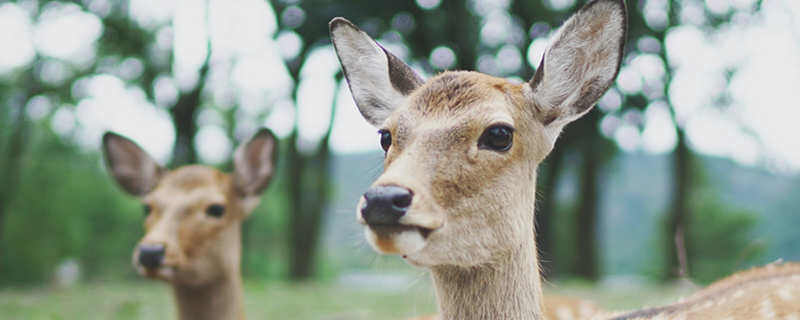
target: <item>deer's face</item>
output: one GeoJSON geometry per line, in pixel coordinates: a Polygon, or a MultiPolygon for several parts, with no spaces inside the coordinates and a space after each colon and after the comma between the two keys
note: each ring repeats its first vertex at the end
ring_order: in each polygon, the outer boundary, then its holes
{"type": "Polygon", "coordinates": [[[193,285],[202,285],[239,272],[241,243],[240,234],[241,223],[257,206],[261,192],[266,188],[271,177],[275,159],[275,139],[268,130],[262,130],[236,150],[234,161],[234,173],[226,174],[209,167],[198,165],[185,166],[172,171],[165,170],[132,141],[113,133],[107,133],[102,141],[109,171],[125,191],[139,198],[143,205],[145,213],[144,229],[146,233],[134,249],[132,260],[134,268],[142,275],[178,284],[193,285]]]}
{"type": "Polygon", "coordinates": [[[365,226],[366,238],[378,252],[399,254],[415,265],[433,265],[446,263],[467,266],[490,261],[517,245],[515,239],[521,239],[532,232],[533,206],[533,185],[536,164],[549,151],[546,134],[541,125],[526,112],[529,106],[523,95],[524,85],[510,83],[505,80],[471,72],[449,72],[433,78],[409,95],[405,104],[394,111],[379,128],[386,153],[383,173],[360,200],[357,220],[365,226]],[[514,214],[519,206],[529,207],[529,215],[514,214]]]}
{"type": "Polygon", "coordinates": [[[536,166],[549,153],[563,126],[585,114],[612,84],[621,64],[626,28],[624,2],[617,0],[596,0],[586,5],[560,28],[533,78],[528,83],[512,84],[505,80],[472,72],[446,72],[427,81],[418,76],[413,70],[344,18],[336,18],[330,22],[331,37],[356,104],[364,118],[379,129],[381,144],[386,153],[383,173],[359,200],[356,219],[364,225],[366,237],[377,252],[403,255],[412,264],[424,266],[451,265],[466,267],[489,263],[506,255],[532,239],[536,166]]]}
{"type": "Polygon", "coordinates": [[[239,249],[238,229],[246,214],[243,210],[244,204],[233,188],[231,177],[214,169],[201,166],[188,166],[166,173],[155,189],[142,198],[146,216],[144,223],[145,235],[139,242],[133,253],[133,265],[140,274],[169,281],[198,284],[207,282],[225,274],[231,262],[238,266],[238,256],[230,255],[239,249]]]}

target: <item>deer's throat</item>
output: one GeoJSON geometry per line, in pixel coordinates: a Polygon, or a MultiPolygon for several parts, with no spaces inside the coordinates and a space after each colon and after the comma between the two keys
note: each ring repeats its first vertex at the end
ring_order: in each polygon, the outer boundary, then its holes
{"type": "Polygon", "coordinates": [[[201,320],[224,319],[238,320],[245,318],[243,303],[243,288],[240,268],[241,252],[241,226],[237,224],[220,234],[220,241],[216,245],[226,249],[222,263],[224,265],[222,273],[212,281],[208,283],[197,285],[174,284],[172,285],[178,309],[179,319],[184,320],[192,319],[201,320]]]}
{"type": "Polygon", "coordinates": [[[197,286],[173,285],[173,290],[177,304],[179,317],[182,320],[195,319],[200,320],[209,319],[244,319],[243,304],[243,293],[241,277],[237,276],[221,279],[209,284],[197,286]]]}
{"type": "Polygon", "coordinates": [[[437,266],[432,268],[432,275],[435,286],[438,303],[443,319],[543,319],[541,308],[541,288],[535,244],[531,236],[531,241],[526,243],[515,250],[504,259],[494,263],[476,267],[465,268],[452,266],[437,266]]]}

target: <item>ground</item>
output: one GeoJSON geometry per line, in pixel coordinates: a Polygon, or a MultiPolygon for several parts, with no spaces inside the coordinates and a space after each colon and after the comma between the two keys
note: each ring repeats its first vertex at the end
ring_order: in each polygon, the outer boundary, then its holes
{"type": "MultiPolygon", "coordinates": [[[[297,284],[253,281],[246,282],[246,310],[249,319],[320,319],[324,320],[345,319],[400,319],[432,313],[435,309],[433,291],[426,280],[422,279],[399,289],[371,289],[342,284],[337,282],[297,284]]],[[[143,280],[124,282],[96,282],[64,288],[13,288],[0,289],[0,319],[174,319],[175,311],[169,289],[161,283],[143,280]]],[[[685,286],[617,286],[590,287],[580,284],[556,283],[546,292],[564,294],[591,299],[608,308],[618,310],[670,301],[687,292],[685,286]]]]}

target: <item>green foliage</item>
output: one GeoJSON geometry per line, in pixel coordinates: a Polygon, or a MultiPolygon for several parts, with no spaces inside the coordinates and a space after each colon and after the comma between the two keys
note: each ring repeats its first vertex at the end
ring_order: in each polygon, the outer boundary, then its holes
{"type": "MultiPolygon", "coordinates": [[[[288,216],[282,213],[288,212],[287,180],[283,162],[279,162],[274,176],[267,191],[263,196],[260,204],[243,224],[243,253],[242,266],[244,275],[250,277],[275,279],[284,277],[288,258],[287,245],[287,234],[288,216]]],[[[285,149],[285,143],[279,143],[281,150],[285,149]]]]}
{"type": "MultiPolygon", "coordinates": [[[[83,278],[91,280],[134,276],[130,259],[134,246],[143,234],[141,205],[137,200],[122,192],[104,169],[99,152],[85,153],[72,143],[64,141],[49,130],[45,124],[36,124],[29,149],[24,159],[20,182],[8,212],[0,254],[0,286],[42,283],[50,280],[56,267],[67,259],[77,259],[83,278]]],[[[287,216],[280,213],[287,212],[286,181],[279,164],[278,175],[262,199],[262,203],[244,224],[243,270],[246,276],[273,279],[286,276],[287,216]]]]}
{"type": "MultiPolygon", "coordinates": [[[[129,257],[142,232],[140,203],[122,193],[103,169],[98,152],[87,153],[76,146],[79,136],[63,140],[52,133],[46,124],[36,124],[24,158],[20,185],[4,186],[15,190],[0,244],[0,285],[37,283],[48,280],[56,266],[67,258],[77,259],[86,278],[112,278],[133,275],[129,257]]],[[[437,71],[428,62],[432,49],[442,45],[452,48],[458,57],[454,69],[474,69],[478,57],[494,57],[503,46],[480,43],[480,22],[469,1],[445,1],[435,10],[422,10],[414,1],[348,1],[310,0],[271,2],[277,16],[285,16],[286,10],[298,6],[304,10],[306,23],[293,27],[278,19],[281,31],[297,32],[302,42],[301,52],[286,64],[296,84],[300,81],[299,69],[312,49],[329,42],[326,22],[333,16],[344,15],[387,44],[398,41],[408,47],[408,58],[427,72],[437,71]],[[394,26],[406,13],[413,18],[409,30],[398,30],[394,26]]],[[[105,72],[101,65],[117,65],[122,59],[133,58],[144,64],[142,74],[128,81],[131,86],[141,88],[149,100],[154,101],[154,78],[172,73],[170,50],[159,53],[154,51],[158,30],[144,28],[129,18],[126,4],[119,1],[103,19],[103,33],[98,43],[96,60],[83,70],[72,70],[67,80],[58,86],[37,88],[10,77],[9,85],[0,85],[0,153],[7,146],[13,121],[8,102],[15,96],[41,94],[53,98],[55,108],[70,108],[80,97],[72,97],[75,79],[105,72]]],[[[299,199],[306,204],[325,198],[307,196],[327,186],[340,190],[352,183],[353,176],[336,180],[336,185],[320,180],[324,166],[318,161],[307,160],[294,181],[287,173],[286,146],[297,141],[284,141],[276,177],[259,207],[244,224],[243,269],[245,276],[271,279],[285,277],[288,270],[291,209],[289,187],[302,182],[299,199]]],[[[693,212],[688,233],[690,275],[701,281],[709,281],[754,261],[763,250],[760,243],[748,242],[756,220],[749,211],[732,208],[710,190],[692,199],[693,212]]],[[[523,57],[532,38],[534,22],[545,22],[548,28],[556,27],[573,9],[554,10],[538,1],[513,1],[509,12],[521,31],[514,42],[523,57]]],[[[555,269],[570,270],[577,260],[575,249],[575,202],[562,201],[554,217],[555,269]]],[[[666,32],[648,28],[641,10],[631,10],[629,20],[629,59],[638,54],[636,38],[654,37],[663,43],[666,32]]],[[[359,260],[375,257],[368,248],[363,255],[320,256],[317,274],[332,274],[338,269],[367,265],[359,260]]],[[[772,218],[771,233],[792,235],[798,217],[795,203],[787,200],[781,217],[772,218]]],[[[562,135],[559,143],[564,145],[569,141],[581,141],[588,135],[596,135],[600,117],[583,119],[562,135]]],[[[606,111],[621,118],[640,115],[630,109],[643,110],[652,102],[642,93],[623,95],[622,106],[616,111],[606,111]]],[[[121,303],[113,318],[138,318],[142,304],[136,300],[121,303]]],[[[238,105],[220,109],[229,137],[233,136],[238,105]]],[[[615,155],[611,140],[603,140],[597,156],[604,161],[615,155]]],[[[499,76],[517,76],[527,80],[532,74],[532,67],[523,61],[519,69],[499,76]]],[[[657,263],[664,251],[659,240],[653,257],[641,257],[641,263],[657,263]]],[[[217,100],[205,95],[200,97],[200,108],[216,108],[217,100]]],[[[781,252],[796,252],[794,241],[775,242],[781,252]]],[[[639,234],[625,233],[626,242],[647,241],[639,234]]],[[[636,227],[632,224],[614,226],[610,232],[624,232],[636,227]]],[[[40,64],[50,58],[41,55],[33,64],[40,64]]],[[[387,263],[405,265],[398,259],[386,259],[387,263]]],[[[661,230],[662,220],[655,229],[647,222],[647,230],[661,230]]],[[[668,74],[663,87],[668,88],[672,76],[668,74]]],[[[354,204],[355,196],[347,200],[348,208],[354,204]]],[[[640,206],[624,203],[635,212],[640,206]]]]}
{"type": "Polygon", "coordinates": [[[688,224],[687,242],[687,256],[690,276],[697,281],[708,283],[751,265],[765,252],[765,244],[753,239],[753,231],[757,224],[757,217],[753,212],[732,207],[724,203],[713,193],[709,191],[704,191],[692,198],[693,213],[688,224]]]}
{"type": "Polygon", "coordinates": [[[577,259],[575,250],[577,238],[574,231],[576,228],[577,219],[576,202],[572,202],[557,206],[551,226],[555,243],[553,244],[554,254],[554,262],[549,264],[558,275],[564,275],[571,274],[574,266],[577,259]]]}
{"type": "MultiPolygon", "coordinates": [[[[709,283],[735,272],[759,263],[766,250],[766,244],[762,241],[754,240],[754,232],[758,224],[758,215],[748,210],[738,208],[724,203],[718,193],[712,189],[706,188],[700,188],[690,200],[691,214],[686,224],[688,229],[685,233],[685,248],[687,257],[688,277],[700,283],[709,283]]],[[[664,263],[664,237],[674,238],[674,235],[666,235],[664,229],[666,214],[663,219],[659,219],[656,227],[660,231],[657,237],[651,238],[652,255],[647,257],[648,262],[645,266],[645,273],[657,278],[665,279],[663,275],[667,272],[674,273],[678,270],[663,270],[664,263]]]]}
{"type": "Polygon", "coordinates": [[[0,261],[0,284],[16,284],[45,281],[51,276],[55,266],[69,258],[77,259],[85,276],[92,278],[110,275],[124,275],[131,272],[129,265],[131,251],[141,232],[141,216],[139,203],[123,195],[112,183],[99,164],[100,160],[97,154],[82,154],[76,147],[64,143],[47,129],[39,128],[33,138],[32,145],[21,172],[22,178],[14,200],[10,207],[4,232],[2,259],[0,261]]]}

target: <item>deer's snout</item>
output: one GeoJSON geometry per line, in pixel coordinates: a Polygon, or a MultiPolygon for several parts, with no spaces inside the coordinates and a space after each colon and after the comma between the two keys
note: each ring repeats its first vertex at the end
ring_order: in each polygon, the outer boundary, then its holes
{"type": "Polygon", "coordinates": [[[165,254],[165,246],[162,244],[143,244],[138,245],[138,260],[141,265],[146,268],[151,270],[159,268],[162,264],[164,260],[165,254]]]}
{"type": "Polygon", "coordinates": [[[364,195],[364,201],[360,211],[363,218],[368,225],[388,225],[397,224],[400,218],[405,215],[412,202],[413,196],[412,191],[406,188],[397,186],[372,186],[364,195]]]}

